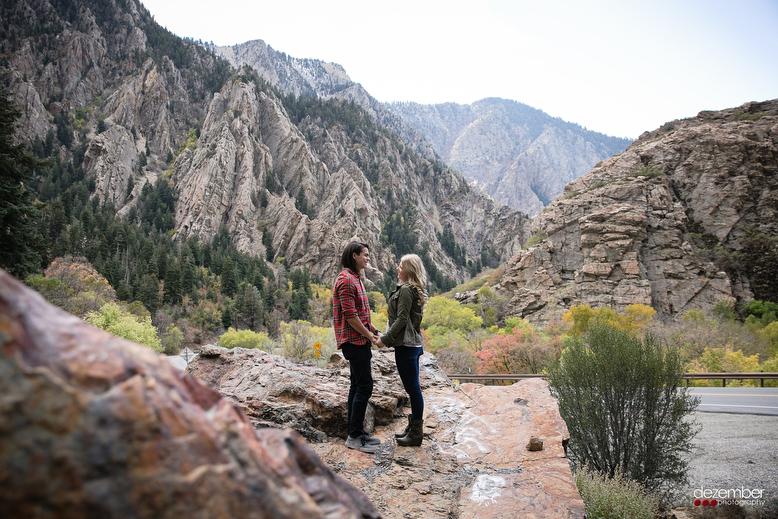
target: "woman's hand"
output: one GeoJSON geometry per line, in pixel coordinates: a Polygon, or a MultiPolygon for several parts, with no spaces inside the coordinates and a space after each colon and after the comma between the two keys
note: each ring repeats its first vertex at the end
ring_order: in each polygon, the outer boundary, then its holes
{"type": "Polygon", "coordinates": [[[379,337],[376,343],[375,343],[378,348],[382,348],[385,347],[385,346],[380,337],[379,337]]]}

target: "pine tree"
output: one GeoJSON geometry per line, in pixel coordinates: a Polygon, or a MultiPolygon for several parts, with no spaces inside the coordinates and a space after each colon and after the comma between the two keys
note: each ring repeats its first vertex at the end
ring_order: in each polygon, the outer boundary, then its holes
{"type": "Polygon", "coordinates": [[[267,261],[272,262],[274,258],[275,254],[272,244],[272,237],[269,230],[266,227],[263,231],[262,242],[266,249],[266,257],[267,261]]]}
{"type": "Polygon", "coordinates": [[[139,299],[152,315],[156,313],[159,302],[159,283],[156,277],[150,274],[143,275],[140,285],[137,299],[139,299]]]}
{"type": "Polygon", "coordinates": [[[232,305],[227,304],[224,311],[222,315],[222,325],[226,328],[230,328],[233,324],[233,320],[234,322],[233,316],[232,305]]]}
{"type": "Polygon", "coordinates": [[[254,274],[252,282],[253,286],[255,286],[260,293],[260,294],[264,293],[264,278],[261,271],[257,270],[254,274]]]}
{"type": "Polygon", "coordinates": [[[186,254],[182,259],[181,264],[181,284],[183,293],[192,295],[196,286],[195,278],[196,274],[194,263],[190,255],[186,254]]]}
{"type": "Polygon", "coordinates": [[[41,259],[45,252],[45,244],[38,227],[40,214],[24,184],[32,180],[32,171],[44,164],[31,153],[26,151],[23,144],[14,144],[15,122],[22,114],[11,100],[8,90],[0,87],[0,266],[18,278],[23,278],[40,268],[41,259]]]}
{"type": "Polygon", "coordinates": [[[221,290],[223,294],[229,297],[233,297],[238,290],[234,263],[231,257],[228,255],[222,267],[221,278],[221,290]]]}
{"type": "Polygon", "coordinates": [[[182,289],[180,277],[180,269],[176,263],[172,262],[172,265],[166,269],[166,274],[164,286],[164,302],[174,305],[180,305],[182,301],[183,290],[182,289]]]}

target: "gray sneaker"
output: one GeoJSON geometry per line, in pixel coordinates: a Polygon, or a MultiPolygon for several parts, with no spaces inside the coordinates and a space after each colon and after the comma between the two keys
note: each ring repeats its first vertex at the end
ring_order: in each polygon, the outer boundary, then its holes
{"type": "Polygon", "coordinates": [[[357,450],[361,452],[372,454],[376,453],[378,450],[378,446],[370,444],[365,440],[365,435],[356,438],[348,437],[345,443],[346,447],[348,448],[357,450]]]}
{"type": "Polygon", "coordinates": [[[374,445],[379,445],[382,443],[381,442],[380,438],[376,437],[369,436],[368,434],[364,433],[359,438],[363,438],[365,443],[367,444],[374,445]]]}

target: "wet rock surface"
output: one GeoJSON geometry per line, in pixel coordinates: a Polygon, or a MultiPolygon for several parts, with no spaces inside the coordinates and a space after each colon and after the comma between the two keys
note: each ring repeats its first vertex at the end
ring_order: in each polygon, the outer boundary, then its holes
{"type": "Polygon", "coordinates": [[[453,385],[429,354],[422,356],[421,384],[425,400],[424,439],[421,447],[400,447],[393,436],[407,425],[408,402],[393,364],[393,351],[374,350],[373,369],[375,384],[366,427],[383,441],[377,454],[370,455],[344,448],[347,392],[348,388],[348,366],[337,353],[328,368],[296,365],[258,350],[212,348],[190,364],[189,372],[231,398],[258,426],[286,419],[311,440],[311,447],[329,467],[365,493],[384,518],[513,517],[584,517],[584,506],[574,484],[563,446],[569,435],[545,380],[529,379],[510,386],[453,385]],[[532,436],[543,440],[543,451],[526,450],[532,436]]]}

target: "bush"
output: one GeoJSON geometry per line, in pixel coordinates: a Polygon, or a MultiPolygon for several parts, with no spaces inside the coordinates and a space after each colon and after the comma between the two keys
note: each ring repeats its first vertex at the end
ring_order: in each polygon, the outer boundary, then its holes
{"type": "Polygon", "coordinates": [[[589,519],[652,519],[657,516],[658,508],[658,497],[650,494],[639,484],[626,478],[622,473],[618,472],[612,477],[606,477],[583,466],[574,473],[574,480],[585,505],[586,514],[589,519]]]}
{"type": "Polygon", "coordinates": [[[231,349],[237,347],[249,349],[259,348],[265,351],[270,351],[273,345],[272,341],[266,333],[262,332],[256,332],[249,330],[236,330],[230,327],[229,330],[219,337],[218,346],[231,349]]]}
{"type": "Polygon", "coordinates": [[[685,478],[692,439],[698,431],[697,424],[685,418],[696,410],[699,400],[691,395],[683,385],[683,368],[678,351],[663,347],[654,335],[649,333],[642,337],[616,327],[613,323],[595,322],[583,336],[569,338],[558,363],[552,368],[548,380],[570,433],[569,451],[571,459],[577,466],[588,465],[593,469],[612,478],[622,469],[625,476],[653,490],[665,483],[681,483],[685,478]]]}
{"type": "Polygon", "coordinates": [[[334,331],[332,327],[317,327],[306,321],[299,320],[286,323],[281,323],[279,332],[281,345],[284,357],[294,362],[315,361],[326,363],[328,358],[336,349],[334,331]],[[321,344],[320,355],[317,360],[315,346],[316,341],[321,344]]]}
{"type": "Polygon", "coordinates": [[[139,317],[124,311],[116,303],[107,303],[97,311],[87,314],[85,321],[101,329],[109,332],[117,336],[149,347],[158,352],[162,352],[162,347],[155,328],[152,324],[150,317],[139,317]]]}
{"type": "Polygon", "coordinates": [[[177,355],[184,338],[183,334],[179,328],[172,324],[170,324],[160,339],[163,351],[166,355],[177,355]]]}

